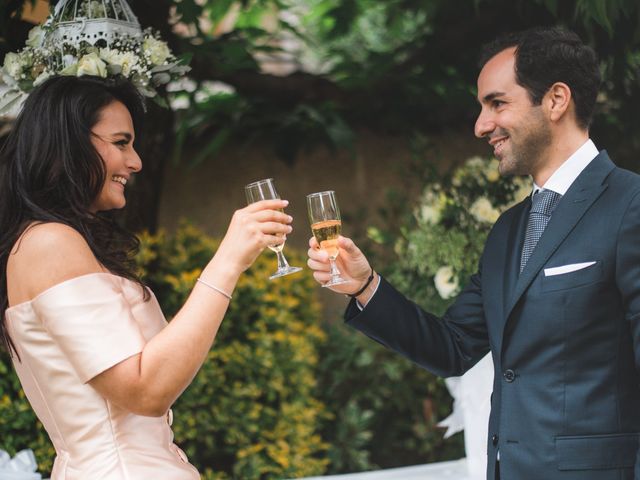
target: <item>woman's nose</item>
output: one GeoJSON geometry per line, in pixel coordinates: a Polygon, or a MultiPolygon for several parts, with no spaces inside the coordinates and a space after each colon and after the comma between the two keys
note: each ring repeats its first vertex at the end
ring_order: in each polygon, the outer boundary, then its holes
{"type": "Polygon", "coordinates": [[[136,150],[132,148],[131,153],[129,156],[127,163],[127,167],[132,171],[135,172],[139,172],[142,168],[142,162],[140,157],[136,151],[136,150]]]}

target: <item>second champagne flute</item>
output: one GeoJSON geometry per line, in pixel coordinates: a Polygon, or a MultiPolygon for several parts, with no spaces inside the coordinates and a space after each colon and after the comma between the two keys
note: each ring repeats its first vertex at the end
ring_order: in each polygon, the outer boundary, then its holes
{"type": "Polygon", "coordinates": [[[328,287],[350,282],[342,277],[335,263],[339,253],[339,249],[337,244],[339,236],[341,232],[341,218],[337,202],[334,191],[326,191],[307,195],[307,202],[309,218],[311,225],[312,232],[320,247],[328,253],[330,262],[330,271],[331,277],[329,281],[321,286],[328,287]]]}
{"type": "MultiPolygon", "coordinates": [[[[263,200],[276,199],[280,198],[277,192],[272,178],[252,182],[245,186],[245,192],[248,204],[263,200]]],[[[275,252],[277,256],[278,266],[277,271],[269,277],[270,280],[276,278],[303,270],[302,268],[290,266],[287,261],[282,251],[284,247],[284,241],[282,244],[270,246],[268,248],[275,252]]]]}

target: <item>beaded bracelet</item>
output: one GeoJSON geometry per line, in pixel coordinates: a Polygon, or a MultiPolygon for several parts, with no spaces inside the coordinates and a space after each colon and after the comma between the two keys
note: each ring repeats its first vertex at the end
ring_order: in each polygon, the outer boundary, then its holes
{"type": "Polygon", "coordinates": [[[198,276],[197,281],[198,282],[215,291],[219,293],[225,297],[229,300],[231,300],[232,296],[221,289],[217,287],[206,282],[199,277],[198,276]]]}
{"type": "Polygon", "coordinates": [[[346,295],[352,298],[355,298],[362,294],[371,283],[374,277],[374,271],[372,267],[371,269],[371,273],[363,287],[355,293],[353,294],[348,294],[346,295]]]}

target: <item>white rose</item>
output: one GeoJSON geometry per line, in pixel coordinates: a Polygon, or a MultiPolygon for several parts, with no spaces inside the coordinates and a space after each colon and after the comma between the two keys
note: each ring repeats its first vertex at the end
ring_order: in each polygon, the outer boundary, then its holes
{"type": "Polygon", "coordinates": [[[99,51],[99,55],[102,60],[109,64],[119,64],[120,51],[108,48],[101,48],[99,51]]]}
{"type": "Polygon", "coordinates": [[[133,69],[139,64],[139,57],[130,51],[121,52],[111,49],[105,48],[100,50],[100,58],[110,65],[118,66],[122,69],[121,74],[128,77],[133,69]]]}
{"type": "Polygon", "coordinates": [[[439,196],[432,191],[428,190],[423,194],[417,214],[418,219],[432,225],[437,224],[440,220],[442,207],[439,196]]]}
{"type": "Polygon", "coordinates": [[[151,36],[147,36],[143,43],[143,48],[144,52],[148,55],[151,61],[154,65],[158,65],[162,64],[169,58],[171,54],[170,50],[165,42],[157,39],[151,36]]]}
{"type": "Polygon", "coordinates": [[[29,31],[28,38],[25,45],[35,48],[41,46],[44,35],[44,31],[38,25],[29,31]]]}
{"type": "Polygon", "coordinates": [[[439,268],[434,278],[434,284],[440,296],[444,299],[448,299],[453,297],[457,293],[459,286],[457,279],[454,274],[452,266],[444,266],[439,268]]]}
{"type": "Polygon", "coordinates": [[[89,75],[93,75],[98,76],[105,78],[107,75],[106,65],[99,57],[96,53],[85,54],[79,61],[78,64],[77,76],[89,75]]]}
{"type": "Polygon", "coordinates": [[[429,205],[424,205],[420,207],[419,214],[421,220],[428,224],[434,225],[438,223],[441,217],[439,209],[433,206],[429,205]]]}
{"type": "Polygon", "coordinates": [[[23,67],[22,60],[19,54],[10,52],[6,54],[3,67],[6,73],[13,78],[18,79],[22,73],[23,67]]]}
{"type": "Polygon", "coordinates": [[[491,202],[485,197],[481,197],[473,203],[470,209],[470,213],[473,215],[476,220],[480,222],[493,224],[499,218],[500,212],[492,206],[491,202]]]}

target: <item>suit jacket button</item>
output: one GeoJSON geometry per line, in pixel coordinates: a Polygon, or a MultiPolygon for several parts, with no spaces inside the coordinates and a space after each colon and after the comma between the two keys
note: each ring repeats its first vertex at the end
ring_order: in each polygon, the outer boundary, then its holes
{"type": "Polygon", "coordinates": [[[503,376],[506,381],[506,382],[510,383],[514,381],[516,377],[515,373],[513,370],[509,369],[504,372],[503,376]]]}
{"type": "Polygon", "coordinates": [[[493,446],[497,446],[499,438],[497,434],[493,434],[491,440],[493,446]]]}

